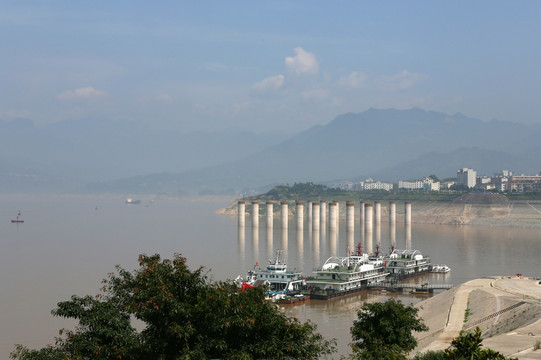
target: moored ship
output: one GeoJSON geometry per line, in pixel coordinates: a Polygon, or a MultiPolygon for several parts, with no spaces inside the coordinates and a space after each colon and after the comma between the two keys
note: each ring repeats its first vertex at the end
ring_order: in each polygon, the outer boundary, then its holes
{"type": "Polygon", "coordinates": [[[316,269],[314,278],[307,280],[307,286],[312,299],[327,299],[359,291],[368,286],[378,283],[383,282],[388,274],[385,271],[385,264],[383,258],[371,258],[366,254],[357,254],[344,257],[331,257],[325,262],[321,268],[316,269]]]}
{"type": "Polygon", "coordinates": [[[418,250],[401,250],[395,249],[389,256],[384,258],[386,266],[386,270],[391,276],[401,278],[413,276],[430,271],[432,267],[430,257],[425,256],[418,250]]]}
{"type": "Polygon", "coordinates": [[[267,296],[270,300],[277,301],[283,301],[288,303],[301,301],[305,300],[303,296],[295,296],[300,294],[301,289],[305,286],[305,280],[301,271],[287,271],[287,264],[281,259],[281,251],[277,251],[276,257],[273,261],[269,260],[269,263],[265,269],[257,268],[257,263],[253,270],[248,271],[246,279],[242,279],[239,275],[236,280],[239,286],[250,287],[261,286],[265,287],[267,296]]]}

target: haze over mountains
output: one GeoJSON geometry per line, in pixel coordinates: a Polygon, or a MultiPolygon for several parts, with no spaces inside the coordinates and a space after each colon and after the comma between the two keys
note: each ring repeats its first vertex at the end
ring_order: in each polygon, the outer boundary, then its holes
{"type": "Polygon", "coordinates": [[[238,131],[182,134],[178,132],[160,131],[130,122],[115,122],[103,120],[82,120],[59,123],[37,128],[28,119],[0,123],[0,184],[5,192],[71,191],[186,194],[219,193],[233,194],[264,190],[277,184],[311,181],[322,182],[343,179],[360,180],[369,177],[386,181],[420,178],[432,174],[442,177],[454,177],[458,168],[470,166],[486,176],[505,168],[519,173],[538,173],[541,169],[541,126],[494,120],[486,123],[460,114],[450,115],[415,108],[408,110],[370,110],[357,114],[351,113],[340,115],[326,125],[314,127],[288,138],[283,135],[260,135],[238,131]]]}

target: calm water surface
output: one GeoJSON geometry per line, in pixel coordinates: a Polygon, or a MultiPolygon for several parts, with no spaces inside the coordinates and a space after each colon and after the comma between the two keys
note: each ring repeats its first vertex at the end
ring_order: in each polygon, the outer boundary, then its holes
{"type": "MultiPolygon", "coordinates": [[[[281,230],[279,218],[275,218],[273,229],[266,229],[265,217],[260,218],[260,228],[253,228],[248,216],[245,229],[237,229],[237,218],[217,215],[214,211],[227,205],[228,201],[191,201],[159,198],[145,199],[139,205],[126,205],[123,197],[0,195],[0,240],[2,248],[0,257],[0,358],[7,358],[15,342],[37,348],[53,342],[60,328],[73,326],[72,322],[51,317],[50,312],[58,301],[68,300],[71,295],[98,294],[101,280],[118,264],[127,269],[136,269],[138,255],[158,253],[169,259],[177,252],[187,257],[189,266],[194,269],[202,265],[210,269],[210,275],[217,280],[231,279],[243,274],[257,262],[264,265],[278,249],[285,251],[289,268],[301,269],[307,275],[331,255],[344,256],[350,242],[366,241],[357,222],[353,239],[347,236],[343,221],[337,233],[330,233],[327,228],[313,234],[307,220],[303,232],[297,232],[293,217],[287,231],[281,230]],[[24,224],[10,224],[19,209],[23,213],[24,224]]],[[[397,248],[406,248],[411,238],[411,247],[431,256],[433,263],[445,263],[453,269],[449,275],[434,274],[415,279],[419,282],[458,284],[477,277],[520,273],[532,276],[540,276],[541,233],[539,229],[469,227],[414,225],[409,232],[399,223],[393,232],[384,222],[380,230],[375,229],[372,239],[374,246],[379,239],[382,252],[388,252],[393,237],[397,248]]],[[[384,294],[363,292],[357,295],[326,301],[313,301],[309,304],[283,308],[284,312],[303,321],[312,320],[326,337],[339,339],[340,354],[348,354],[349,330],[358,309],[364,301],[385,301],[384,294]]],[[[418,302],[420,298],[400,294],[400,299],[405,303],[418,302]]]]}

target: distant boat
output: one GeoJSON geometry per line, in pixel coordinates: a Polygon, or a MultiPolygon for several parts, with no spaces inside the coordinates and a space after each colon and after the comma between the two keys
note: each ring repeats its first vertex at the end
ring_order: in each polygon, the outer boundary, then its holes
{"type": "Polygon", "coordinates": [[[130,198],[129,197],[126,201],[126,204],[140,204],[141,202],[141,200],[137,200],[130,198]]]}
{"type": "Polygon", "coordinates": [[[450,267],[444,264],[438,264],[432,266],[431,272],[436,273],[447,273],[451,271],[450,267]]]}
{"type": "Polygon", "coordinates": [[[11,222],[12,223],[24,223],[24,220],[20,217],[22,216],[20,211],[19,211],[16,217],[16,219],[12,219],[11,222]]]}

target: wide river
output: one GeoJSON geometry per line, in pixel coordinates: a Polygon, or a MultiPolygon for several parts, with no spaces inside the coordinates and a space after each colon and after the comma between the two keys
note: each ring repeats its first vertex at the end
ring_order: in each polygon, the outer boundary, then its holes
{"type": "MultiPolygon", "coordinates": [[[[314,234],[306,219],[303,232],[297,232],[294,218],[290,218],[287,232],[281,231],[279,217],[274,218],[274,228],[270,232],[266,227],[264,216],[260,218],[260,227],[254,230],[248,215],[244,230],[238,228],[236,217],[217,215],[214,211],[227,205],[232,199],[194,201],[162,198],[143,198],[141,204],[127,205],[123,196],[0,195],[0,286],[0,359],[7,359],[15,344],[19,343],[37,349],[53,342],[61,327],[73,328],[74,322],[52,317],[50,312],[58,302],[69,299],[71,295],[98,294],[102,279],[118,265],[130,270],[136,268],[138,255],[159,253],[163,258],[170,258],[177,252],[187,257],[190,268],[205,266],[215,280],[234,279],[258,263],[264,266],[277,250],[282,250],[287,258],[289,269],[301,269],[307,276],[331,255],[345,256],[348,242],[343,218],[337,235],[324,229],[314,234]],[[21,224],[10,223],[20,209],[25,222],[21,224]]],[[[410,246],[431,257],[433,263],[445,263],[452,268],[451,273],[426,275],[413,281],[459,284],[471,279],[492,275],[510,275],[520,273],[530,276],[540,276],[541,230],[535,229],[492,227],[414,225],[409,232],[398,222],[394,236],[384,221],[380,230],[374,229],[373,244],[380,240],[382,252],[389,252],[391,236],[395,237],[398,250],[410,246]]],[[[339,339],[339,354],[348,354],[350,338],[349,329],[363,301],[384,301],[386,294],[364,292],[359,294],[328,301],[312,301],[308,304],[281,308],[284,312],[303,321],[313,320],[324,337],[339,339]]],[[[405,303],[419,302],[420,298],[404,294],[397,297],[405,303]]],[[[356,245],[363,238],[357,221],[353,240],[356,245]]]]}

